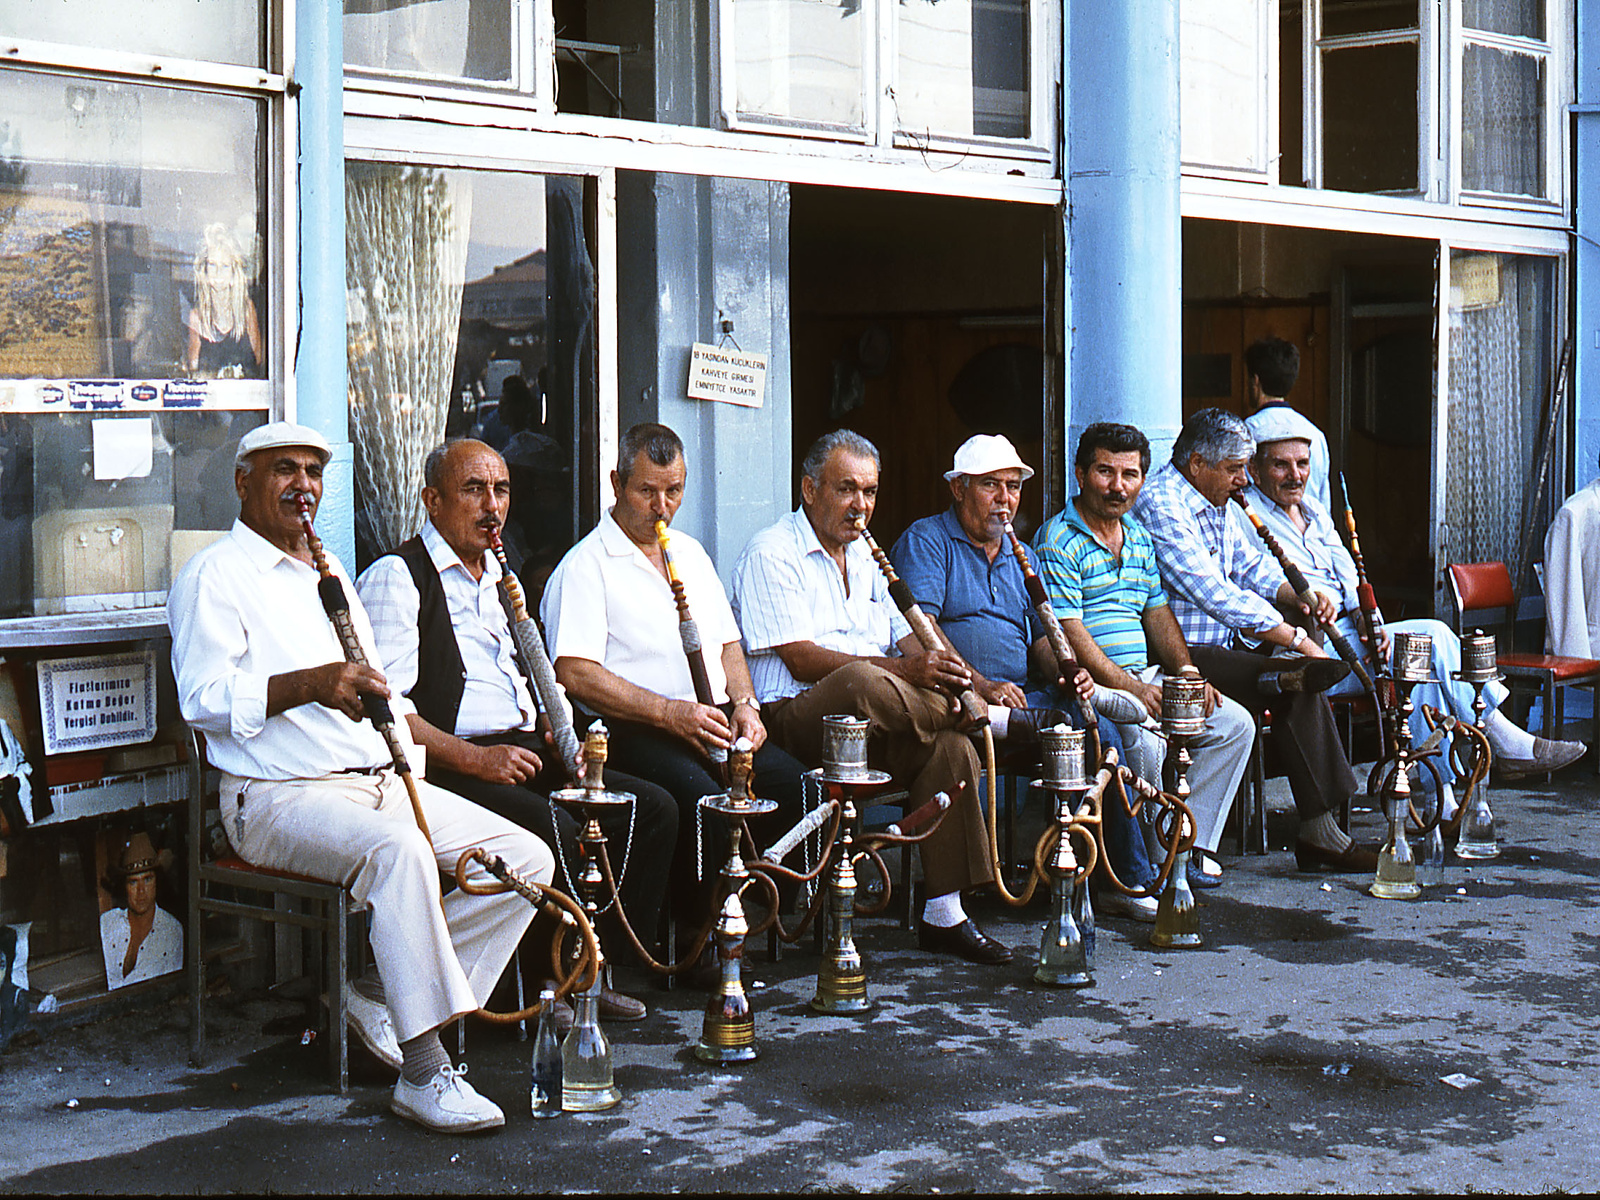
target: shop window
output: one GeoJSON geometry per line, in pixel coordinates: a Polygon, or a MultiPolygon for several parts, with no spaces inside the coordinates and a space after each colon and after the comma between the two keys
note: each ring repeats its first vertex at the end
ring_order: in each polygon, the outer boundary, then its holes
{"type": "Polygon", "coordinates": [[[147,607],[164,603],[172,575],[194,550],[232,522],[231,458],[238,436],[262,420],[270,400],[262,155],[264,102],[255,98],[41,72],[0,73],[0,111],[7,113],[0,159],[0,562],[0,616],[12,617],[147,607]]]}
{"type": "Polygon", "coordinates": [[[1544,39],[1543,0],[1480,0],[1464,5],[1461,56],[1462,127],[1461,132],[1461,188],[1470,192],[1541,197],[1550,193],[1548,112],[1551,105],[1551,49],[1544,39]]]}
{"type": "Polygon", "coordinates": [[[1052,8],[1041,0],[721,0],[721,105],[726,123],[736,128],[784,126],[792,131],[834,135],[861,141],[919,147],[948,143],[1047,147],[1054,119],[1049,109],[1053,71],[1048,37],[1052,8]]]}
{"type": "Polygon", "coordinates": [[[594,469],[580,449],[595,446],[595,272],[586,220],[586,181],[582,178],[352,162],[347,167],[347,310],[352,442],[355,446],[358,558],[361,566],[410,537],[421,525],[420,491],[424,456],[448,436],[470,433],[500,450],[507,460],[513,487],[512,513],[504,534],[508,555],[535,600],[558,558],[576,541],[581,514],[577,496],[594,492],[594,469]]]}
{"type": "Polygon", "coordinates": [[[1180,0],[1182,159],[1185,164],[1262,175],[1270,168],[1275,135],[1270,104],[1274,50],[1268,0],[1180,0]]]}
{"type": "Polygon", "coordinates": [[[513,82],[514,13],[512,0],[343,0],[344,55],[348,66],[395,74],[501,83],[513,82]]]}
{"type": "Polygon", "coordinates": [[[55,43],[79,49],[110,50],[259,68],[265,64],[265,0],[206,0],[139,0],[21,0],[4,5],[0,15],[0,29],[6,36],[55,43]]]}

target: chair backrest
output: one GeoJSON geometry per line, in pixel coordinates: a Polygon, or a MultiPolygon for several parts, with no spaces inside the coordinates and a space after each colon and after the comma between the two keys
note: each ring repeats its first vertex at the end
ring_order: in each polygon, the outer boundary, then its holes
{"type": "Polygon", "coordinates": [[[1517,602],[1509,571],[1502,561],[1448,564],[1447,572],[1456,606],[1456,631],[1461,633],[1468,613],[1499,609],[1504,610],[1506,623],[1514,620],[1517,602]]]}

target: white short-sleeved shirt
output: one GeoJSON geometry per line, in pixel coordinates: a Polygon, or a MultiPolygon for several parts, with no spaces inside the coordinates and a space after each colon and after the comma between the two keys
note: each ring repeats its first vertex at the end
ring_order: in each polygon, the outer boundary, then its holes
{"type": "MultiPolygon", "coordinates": [[[[266,780],[316,778],[342,770],[388,764],[391,760],[385,741],[368,720],[356,722],[338,710],[310,702],[267,717],[267,684],[274,675],[345,660],[342,647],[318,596],[319,573],[237,520],[229,532],[191,559],[172,586],[167,607],[180,711],[187,721],[207,734],[207,753],[212,764],[229,775],[266,780]]],[[[330,570],[341,580],[359,642],[373,668],[383,671],[366,612],[341,563],[329,554],[330,570]]],[[[398,734],[415,770],[422,761],[410,738],[406,716],[415,709],[402,695],[391,698],[398,734]]]]}
{"type": "MultiPolygon", "coordinates": [[[[670,699],[695,701],[694,686],[680,638],[678,612],[668,581],[619,526],[608,509],[597,526],[563,557],[548,581],[540,606],[552,660],[568,657],[592,660],[632,684],[670,699]]],[[[721,657],[723,646],[741,637],[721,581],[708,555],[696,540],[684,533],[671,533],[671,551],[693,617],[700,632],[707,674],[716,704],[729,700],[721,657]]]]}
{"type": "Polygon", "coordinates": [[[757,698],[764,703],[797,695],[808,689],[788,669],[773,648],[802,640],[858,658],[888,656],[911,630],[888,595],[887,582],[860,538],[844,548],[849,590],[835,560],[822,545],[802,507],[753,536],[740,555],[733,572],[733,608],[744,639],[757,698]]]}

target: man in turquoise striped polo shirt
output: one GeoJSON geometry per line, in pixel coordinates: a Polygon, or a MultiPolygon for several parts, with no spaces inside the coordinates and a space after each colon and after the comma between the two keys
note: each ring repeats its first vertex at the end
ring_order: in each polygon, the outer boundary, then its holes
{"type": "MultiPolygon", "coordinates": [[[[1039,573],[1072,648],[1098,687],[1122,689],[1138,699],[1149,715],[1145,724],[1120,726],[1132,767],[1154,783],[1162,769],[1167,747],[1159,732],[1162,675],[1192,669],[1188,647],[1163,591],[1153,539],[1131,512],[1151,460],[1147,438],[1133,426],[1104,422],[1089,426],[1080,437],[1074,461],[1078,493],[1063,511],[1043,524],[1034,540],[1039,573]]],[[[1254,738],[1254,722],[1244,707],[1207,686],[1208,718],[1204,734],[1189,743],[1195,764],[1190,772],[1191,804],[1198,828],[1190,882],[1203,888],[1220,882],[1221,870],[1214,855],[1254,738]]]]}

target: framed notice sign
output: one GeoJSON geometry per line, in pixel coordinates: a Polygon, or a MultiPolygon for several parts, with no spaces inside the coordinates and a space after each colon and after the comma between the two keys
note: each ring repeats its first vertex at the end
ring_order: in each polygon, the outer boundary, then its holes
{"type": "Polygon", "coordinates": [[[154,738],[156,718],[154,650],[41,661],[37,663],[45,753],[54,754],[142,743],[154,738]]]}

